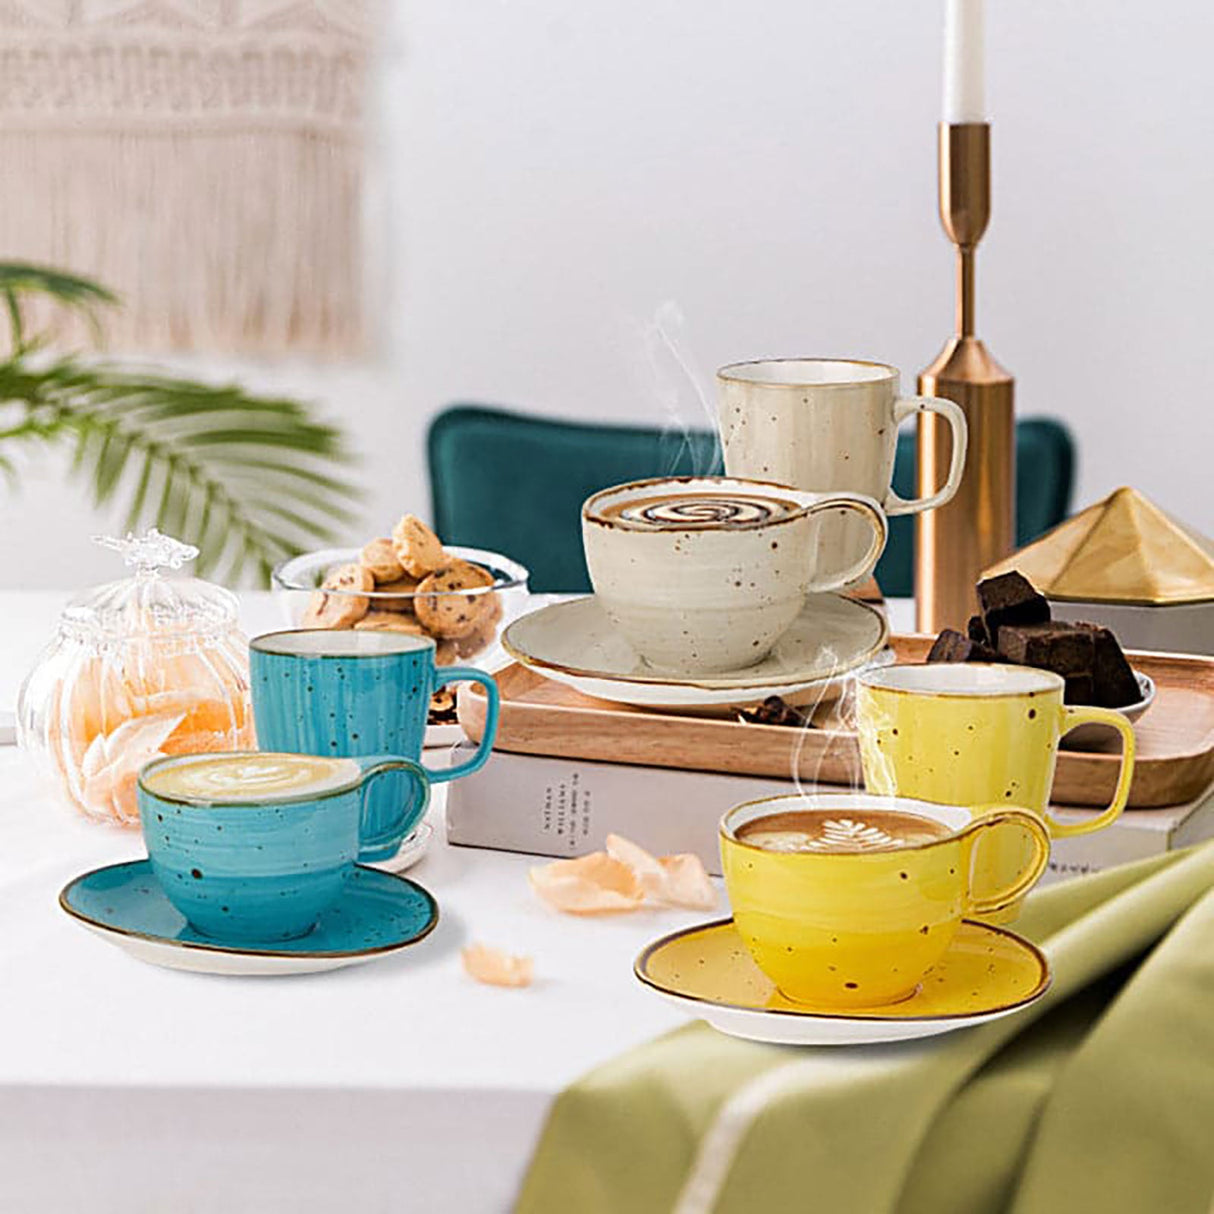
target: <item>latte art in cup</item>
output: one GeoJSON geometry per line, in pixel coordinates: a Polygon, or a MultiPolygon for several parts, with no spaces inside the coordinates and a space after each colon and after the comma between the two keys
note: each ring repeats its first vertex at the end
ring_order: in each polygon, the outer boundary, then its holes
{"type": "Polygon", "coordinates": [[[899,812],[866,810],[857,812],[854,816],[833,812],[811,811],[787,811],[756,819],[738,830],[737,837],[740,841],[765,850],[788,853],[849,853],[887,851],[919,846],[945,837],[951,832],[947,826],[935,820],[899,812]]]}
{"type": "Polygon", "coordinates": [[[144,787],[154,795],[208,803],[234,801],[245,803],[323,794],[359,780],[359,767],[352,759],[278,753],[246,752],[232,755],[191,756],[156,767],[144,781],[144,787]]]}
{"type": "Polygon", "coordinates": [[[602,518],[642,528],[668,529],[705,528],[742,528],[766,524],[789,516],[803,509],[794,501],[748,494],[723,494],[679,493],[623,501],[606,507],[601,512],[602,518]]]}

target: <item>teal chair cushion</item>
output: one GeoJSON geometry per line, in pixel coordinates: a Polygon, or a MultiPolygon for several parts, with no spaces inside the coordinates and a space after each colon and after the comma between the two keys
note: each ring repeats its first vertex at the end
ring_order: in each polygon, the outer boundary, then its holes
{"type": "Polygon", "coordinates": [[[600,488],[637,479],[666,475],[718,474],[722,470],[716,436],[706,432],[679,434],[641,427],[596,425],[555,420],[476,406],[458,405],[443,411],[431,424],[427,439],[434,527],[444,542],[492,549],[523,563],[531,571],[531,589],[546,592],[581,592],[590,588],[582,551],[580,509],[585,499],[600,488]]]}
{"type": "MultiPolygon", "coordinates": [[[[520,561],[531,570],[531,589],[546,592],[582,592],[590,589],[581,548],[580,508],[587,495],[610,485],[651,476],[719,474],[722,466],[716,435],[705,431],[678,434],[645,427],[597,425],[556,420],[475,405],[454,405],[433,420],[427,438],[433,522],[443,542],[492,549],[520,561]]],[[[1074,454],[1069,432],[1057,420],[1026,419],[1017,423],[1017,542],[1022,545],[1063,520],[1069,513],[1074,454]]],[[[883,591],[893,598],[913,594],[914,528],[912,517],[891,519],[890,543],[875,572],[883,591]]],[[[915,447],[913,433],[900,435],[893,483],[902,496],[914,495],[915,447]]]]}

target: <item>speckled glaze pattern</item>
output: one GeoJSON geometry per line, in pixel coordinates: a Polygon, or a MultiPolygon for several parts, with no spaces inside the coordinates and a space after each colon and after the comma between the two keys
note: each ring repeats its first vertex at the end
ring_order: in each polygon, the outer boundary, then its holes
{"type": "Polygon", "coordinates": [[[722,818],[720,838],[723,872],[738,934],[759,967],[788,999],[834,1009],[881,1006],[909,998],[948,950],[962,920],[973,912],[996,912],[1028,891],[1045,869],[1049,853],[1049,836],[1037,817],[1021,811],[1008,811],[973,821],[966,809],[901,799],[839,793],[768,798],[737,806],[722,818]],[[866,812],[904,814],[929,819],[949,829],[946,836],[885,851],[820,852],[770,850],[738,838],[736,831],[768,815],[805,810],[829,813],[832,818],[862,823],[866,812]],[[1029,848],[1028,862],[1009,881],[986,887],[971,885],[971,857],[978,834],[1008,834],[1029,848]]]}
{"type": "Polygon", "coordinates": [[[754,962],[730,918],[671,933],[648,946],[637,959],[634,971],[639,980],[694,1016],[701,1017],[720,1030],[746,1039],[794,1044],[845,1044],[912,1039],[964,1027],[1016,1011],[1038,1000],[1050,986],[1048,961],[1035,947],[1010,932],[967,920],[960,925],[948,949],[913,996],[893,1005],[850,1008],[846,1011],[788,1000],[754,962]]]}
{"type": "Polygon", "coordinates": [[[356,860],[395,850],[426,810],[430,782],[417,763],[392,756],[365,756],[354,759],[360,770],[353,782],[317,794],[249,802],[202,803],[151,793],[142,780],[164,765],[191,761],[176,757],[150,764],[142,774],[138,791],[140,818],[151,870],[169,900],[197,932],[216,941],[282,941],[306,935],[339,897],[356,860]],[[402,783],[403,796],[392,813],[370,827],[362,806],[365,795],[385,770],[402,783]]]}
{"type": "MultiPolygon", "coordinates": [[[[976,816],[1002,807],[1021,807],[1043,818],[1055,838],[1091,832],[1112,823],[1125,807],[1133,772],[1135,741],[1132,727],[1121,713],[1099,708],[1065,706],[1063,679],[1049,672],[984,664],[936,664],[866,672],[859,677],[857,708],[860,751],[866,787],[873,792],[966,807],[976,816]],[[1100,724],[1116,729],[1124,739],[1121,771],[1113,803],[1101,814],[1082,824],[1063,824],[1049,817],[1048,808],[1060,737],[1080,724],[1100,724]]],[[[1015,840],[987,839],[977,845],[976,870],[984,881],[1003,881],[1025,857],[1015,840]]],[[[1015,910],[994,921],[1011,921],[1015,910]]]]}
{"type": "MultiPolygon", "coordinates": [[[[895,367],[852,360],[792,359],[733,364],[717,371],[720,427],[726,472],[731,476],[778,482],[811,492],[849,491],[877,499],[889,516],[930,510],[951,500],[961,482],[968,434],[964,414],[954,402],[938,397],[899,397],[899,373],[895,367]],[[891,488],[899,423],[918,412],[943,413],[953,432],[952,460],[946,482],[938,493],[911,502],[900,498],[891,488]]],[[[867,533],[855,519],[823,519],[818,534],[820,569],[826,574],[854,563],[864,551],[867,533]]]]}
{"type": "MultiPolygon", "coordinates": [[[[394,951],[424,938],[438,921],[438,909],[429,892],[409,879],[355,865],[343,877],[338,898],[323,912],[313,931],[303,937],[264,944],[220,942],[195,930],[169,900],[146,859],[102,868],[76,878],[60,893],[60,904],[69,914],[116,942],[152,942],[193,954],[237,954],[285,961],[283,972],[299,972],[298,962],[358,961],[394,951]]],[[[180,968],[206,968],[197,964],[189,966],[183,963],[180,968]]],[[[253,972],[275,972],[272,966],[253,972]]]]}
{"type": "MultiPolygon", "coordinates": [[[[250,643],[252,697],[258,744],[265,749],[343,757],[388,753],[418,761],[422,752],[431,697],[438,687],[466,680],[482,685],[488,698],[484,739],[472,758],[458,766],[425,769],[432,782],[447,781],[479,770],[488,759],[496,733],[499,699],[493,677],[479,670],[455,666],[439,668],[434,664],[435,646],[431,639],[386,633],[302,630],[261,635],[250,643]]],[[[365,834],[378,833],[410,796],[409,780],[389,774],[369,789],[365,801],[365,834]]],[[[363,855],[368,860],[387,859],[396,847],[376,855],[363,855]]]]}
{"type": "Polygon", "coordinates": [[[783,486],[719,477],[644,480],[603,490],[587,499],[582,512],[583,543],[592,584],[606,614],[637,654],[656,671],[684,676],[742,670],[762,661],[799,616],[809,593],[833,589],[841,579],[819,577],[814,539],[817,526],[826,514],[858,514],[867,524],[871,538],[868,550],[847,576],[867,576],[882,553],[887,535],[886,520],[875,502],[855,494],[802,494],[783,486]],[[795,507],[743,525],[693,523],[648,528],[614,514],[633,500],[643,502],[666,493],[684,500],[693,493],[710,503],[764,496],[795,507]]]}

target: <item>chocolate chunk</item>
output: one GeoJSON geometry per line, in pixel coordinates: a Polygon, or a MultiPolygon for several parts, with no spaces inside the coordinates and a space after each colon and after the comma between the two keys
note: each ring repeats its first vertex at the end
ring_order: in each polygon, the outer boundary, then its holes
{"type": "Polygon", "coordinates": [[[1064,678],[1066,686],[1063,699],[1070,704],[1094,704],[1095,686],[1094,672],[1095,646],[1092,632],[1074,624],[1054,622],[1045,624],[1013,626],[1004,625],[999,632],[999,652],[1006,661],[1053,672],[1064,678]]]}
{"type": "Polygon", "coordinates": [[[945,629],[937,637],[926,659],[928,663],[957,662],[996,662],[1000,660],[999,654],[985,645],[951,629],[945,629]]]}
{"type": "Polygon", "coordinates": [[[1090,705],[1094,703],[1094,679],[1090,674],[1084,673],[1065,677],[1064,703],[1071,705],[1090,705]]]}
{"type": "Polygon", "coordinates": [[[1022,574],[1013,571],[981,582],[977,585],[977,595],[982,617],[990,643],[999,648],[999,630],[1006,625],[1030,625],[1047,623],[1050,619],[1050,608],[1047,600],[1039,594],[1022,574]]]}
{"type": "Polygon", "coordinates": [[[1023,625],[1003,625],[999,632],[998,651],[1007,661],[1052,671],[1064,677],[1081,674],[1091,675],[1094,657],[1094,643],[1090,633],[1067,623],[1052,622],[1023,625]]]}
{"type": "Polygon", "coordinates": [[[994,647],[981,615],[976,615],[969,618],[967,625],[967,634],[971,640],[990,647],[994,647]]]}
{"type": "Polygon", "coordinates": [[[805,716],[795,708],[787,704],[781,697],[773,695],[768,697],[755,709],[741,709],[738,716],[747,723],[790,726],[804,726],[807,722],[805,716]]]}
{"type": "Polygon", "coordinates": [[[1143,695],[1137,679],[1114,634],[1107,627],[1086,623],[1079,623],[1075,627],[1088,631],[1092,637],[1094,648],[1093,676],[1094,688],[1094,698],[1088,702],[1104,707],[1119,708],[1139,701],[1143,695]]]}

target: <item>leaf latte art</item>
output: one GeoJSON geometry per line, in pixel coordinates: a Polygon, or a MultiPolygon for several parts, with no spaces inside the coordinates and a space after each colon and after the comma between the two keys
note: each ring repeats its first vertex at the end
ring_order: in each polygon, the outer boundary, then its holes
{"type": "Polygon", "coordinates": [[[608,507],[603,512],[604,517],[640,527],[665,528],[708,528],[757,526],[786,517],[800,509],[797,503],[783,499],[744,494],[667,494],[629,501],[608,507]]]}

